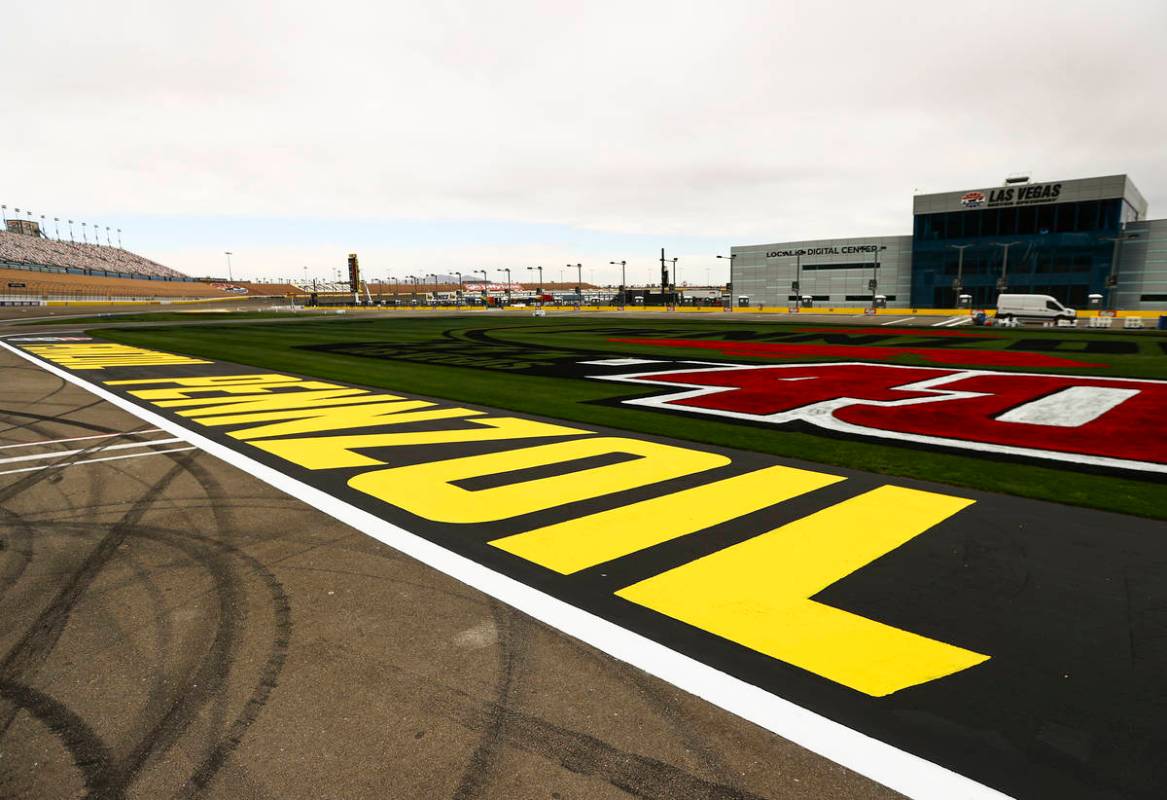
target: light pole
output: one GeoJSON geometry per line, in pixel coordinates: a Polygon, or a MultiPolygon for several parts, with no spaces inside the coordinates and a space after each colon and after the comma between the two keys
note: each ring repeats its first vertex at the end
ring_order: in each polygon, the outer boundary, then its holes
{"type": "Polygon", "coordinates": [[[953,283],[953,287],[956,303],[959,304],[960,300],[960,295],[963,289],[963,285],[962,281],[964,252],[972,244],[963,244],[961,245],[949,245],[949,247],[958,250],[958,269],[957,276],[953,283]]]}
{"type": "Polygon", "coordinates": [[[510,307],[511,301],[511,268],[498,268],[498,271],[507,273],[507,281],[505,289],[506,302],[506,306],[510,307]]]}
{"type": "Polygon", "coordinates": [[[574,265],[570,264],[564,265],[568,268],[577,268],[577,305],[582,306],[583,295],[582,292],[582,265],[578,263],[574,265]]]}
{"type": "Polygon", "coordinates": [[[538,300],[538,305],[542,306],[542,266],[538,266],[534,267],[525,267],[529,271],[538,270],[538,284],[537,288],[538,300]]]}
{"type": "Polygon", "coordinates": [[[228,269],[228,275],[229,281],[233,281],[233,277],[231,261],[232,251],[225,251],[228,269]]]}
{"type": "Polygon", "coordinates": [[[1009,247],[1023,243],[1017,240],[1005,243],[995,242],[991,245],[1003,248],[1003,261],[1002,272],[997,284],[998,294],[1003,293],[1007,287],[1007,264],[1009,247]]]}
{"type": "Polygon", "coordinates": [[[879,252],[886,249],[886,246],[880,245],[873,251],[873,273],[869,286],[872,296],[872,314],[877,313],[876,296],[878,285],[879,252]]]}
{"type": "Polygon", "coordinates": [[[626,293],[627,289],[626,284],[626,260],[622,260],[618,262],[614,261],[608,262],[612,265],[620,264],[621,268],[620,303],[621,310],[625,310],[626,304],[626,293]]]}
{"type": "Polygon", "coordinates": [[[70,236],[70,240],[71,244],[75,244],[75,239],[73,227],[73,220],[69,219],[67,220],[70,236]]]}
{"type": "Polygon", "coordinates": [[[1116,308],[1120,246],[1123,241],[1138,238],[1139,234],[1122,232],[1118,237],[1099,237],[1103,241],[1112,241],[1113,245],[1110,273],[1105,283],[1108,290],[1108,305],[1112,311],[1116,308]]]}
{"type": "Polygon", "coordinates": [[[473,274],[481,274],[483,277],[483,287],[481,292],[483,305],[488,307],[489,303],[489,282],[487,270],[473,270],[473,274]]]}
{"type": "Polygon", "coordinates": [[[463,277],[461,272],[454,272],[458,280],[458,288],[456,294],[456,305],[459,310],[461,306],[463,294],[463,277]]]}
{"type": "Polygon", "coordinates": [[[733,274],[733,267],[734,261],[739,254],[732,253],[728,256],[718,254],[715,258],[729,260],[730,264],[730,276],[727,282],[728,290],[728,298],[726,302],[723,306],[726,310],[732,310],[733,305],[732,298],[733,274]]]}

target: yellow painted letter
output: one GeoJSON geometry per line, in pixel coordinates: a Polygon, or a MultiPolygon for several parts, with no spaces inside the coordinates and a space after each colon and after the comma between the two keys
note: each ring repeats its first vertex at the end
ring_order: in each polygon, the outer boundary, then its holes
{"type": "Polygon", "coordinates": [[[990,657],[912,633],[809,599],[814,595],[972,504],[972,500],[892,486],[884,486],[616,592],[623,598],[867,694],[879,697],[975,666],[990,657]]]}
{"type": "Polygon", "coordinates": [[[599,437],[368,472],[350,479],[350,486],[433,522],[480,523],[505,519],[727,465],[730,459],[720,455],[635,439],[599,437]],[[454,482],[613,454],[638,455],[637,459],[478,490],[468,490],[456,486],[454,482]]]}

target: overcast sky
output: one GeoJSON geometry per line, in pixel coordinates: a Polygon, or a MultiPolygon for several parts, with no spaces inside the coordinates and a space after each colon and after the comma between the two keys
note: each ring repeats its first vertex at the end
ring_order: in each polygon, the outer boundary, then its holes
{"type": "Polygon", "coordinates": [[[1147,196],[1153,217],[1167,216],[1167,2],[995,2],[605,2],[264,2],[4,3],[1,32],[0,203],[123,229],[127,247],[192,274],[224,274],[224,250],[233,250],[236,276],[326,276],[354,250],[371,277],[512,267],[517,277],[536,264],[556,280],[564,263],[584,263],[584,279],[619,280],[608,261],[628,259],[630,281],[648,279],[661,246],[680,259],[681,281],[725,280],[725,262],[713,258],[735,244],[909,232],[912,193],[988,186],[1017,171],[1045,180],[1128,172],[1147,196]]]}

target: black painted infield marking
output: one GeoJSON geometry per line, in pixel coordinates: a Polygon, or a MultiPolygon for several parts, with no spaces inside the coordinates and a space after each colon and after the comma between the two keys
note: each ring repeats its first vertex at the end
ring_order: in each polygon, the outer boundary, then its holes
{"type": "MultiPolygon", "coordinates": [[[[174,386],[165,379],[276,373],[224,362],[110,367],[74,372],[26,354],[28,358],[395,547],[603,650],[912,797],[1161,797],[1167,790],[1167,767],[1160,756],[1167,744],[1167,613],[1167,527],[1163,523],[807,463],[522,415],[521,419],[567,426],[589,432],[569,436],[360,450],[375,466],[307,469],[226,434],[265,422],[208,427],[128,392],[174,386]],[[974,502],[812,595],[816,603],[984,656],[989,660],[877,697],[621,598],[614,593],[714,553],[719,553],[888,485],[974,502]],[[496,521],[469,523],[434,522],[351,487],[349,480],[388,467],[427,464],[601,437],[669,445],[728,459],[727,466],[496,521]],[[492,540],[778,465],[842,479],[735,519],[564,575],[488,544],[492,540]],[[107,381],[151,378],[163,382],[112,386],[107,381]]],[[[470,418],[312,433],[316,436],[465,429],[470,418]]],[[[628,461],[608,454],[558,468],[549,466],[512,474],[517,482],[628,461]]],[[[467,492],[488,491],[503,479],[483,476],[461,482],[467,492]]],[[[879,656],[857,645],[836,658],[862,664],[879,656]]],[[[454,407],[510,417],[476,406],[430,399],[440,409],[454,407]]],[[[727,586],[710,583],[711,600],[727,586]]],[[[404,386],[400,396],[423,401],[404,386]]]]}

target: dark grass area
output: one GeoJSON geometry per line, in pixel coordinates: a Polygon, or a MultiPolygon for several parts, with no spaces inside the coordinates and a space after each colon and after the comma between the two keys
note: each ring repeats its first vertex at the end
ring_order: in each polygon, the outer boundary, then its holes
{"type": "MultiPolygon", "coordinates": [[[[810,341],[839,341],[850,330],[857,343],[867,343],[879,330],[834,328],[828,333],[802,332],[795,328],[823,328],[812,324],[692,320],[483,317],[410,317],[291,322],[263,326],[205,325],[95,331],[96,335],[121,342],[388,389],[482,404],[517,411],[878,472],[1164,519],[1167,515],[1167,483],[1158,480],[1097,474],[1068,469],[860,441],[606,404],[610,400],[649,392],[626,384],[531,374],[523,366],[588,355],[649,355],[717,361],[773,363],[774,359],[726,358],[710,350],[690,351],[609,342],[624,335],[649,337],[758,338],[796,334],[810,341]],[[302,348],[354,344],[387,344],[391,358],[373,358],[302,348]]],[[[1101,366],[1043,370],[1026,370],[1129,377],[1167,378],[1167,336],[1157,333],[1070,331],[1034,329],[986,331],[988,338],[949,337],[923,327],[894,337],[894,344],[909,347],[943,346],[948,349],[1002,349],[1052,353],[1101,366]]],[[[905,354],[894,363],[933,365],[917,356],[905,354]]]]}

